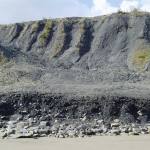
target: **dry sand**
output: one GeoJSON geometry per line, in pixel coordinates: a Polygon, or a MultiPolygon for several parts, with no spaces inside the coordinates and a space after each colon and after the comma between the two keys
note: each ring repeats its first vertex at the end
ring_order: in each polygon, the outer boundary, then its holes
{"type": "Polygon", "coordinates": [[[150,136],[120,136],[116,137],[110,136],[103,137],[105,136],[101,137],[82,138],[66,139],[47,138],[33,139],[20,139],[14,140],[10,139],[4,140],[0,140],[0,150],[150,150],[150,136]]]}

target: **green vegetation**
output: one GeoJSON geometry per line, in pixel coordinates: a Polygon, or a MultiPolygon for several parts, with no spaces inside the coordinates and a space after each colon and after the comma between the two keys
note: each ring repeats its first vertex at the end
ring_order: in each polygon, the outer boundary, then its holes
{"type": "Polygon", "coordinates": [[[83,33],[85,28],[85,20],[83,19],[81,19],[79,23],[79,29],[81,33],[83,33]]]}
{"type": "Polygon", "coordinates": [[[1,52],[0,54],[0,65],[4,65],[2,64],[6,63],[7,60],[5,56],[4,58],[4,56],[1,52]]]}
{"type": "Polygon", "coordinates": [[[57,57],[57,56],[60,52],[63,46],[63,42],[64,44],[63,40],[61,43],[56,43],[53,50],[51,57],[57,57]]]}
{"type": "Polygon", "coordinates": [[[145,15],[147,12],[145,12],[135,8],[135,10],[134,8],[131,12],[131,15],[138,17],[145,15]]]}
{"type": "Polygon", "coordinates": [[[127,14],[131,14],[133,16],[139,17],[144,15],[148,13],[148,12],[141,11],[140,9],[134,8],[131,12],[127,13],[129,12],[125,12],[121,10],[118,10],[117,14],[118,13],[120,15],[127,14]]]}
{"type": "Polygon", "coordinates": [[[121,10],[118,10],[118,12],[116,12],[120,15],[126,14],[128,13],[121,10]]]}
{"type": "Polygon", "coordinates": [[[80,40],[77,44],[77,46],[76,44],[77,50],[81,50],[80,49],[83,45],[84,38],[85,28],[85,21],[83,18],[81,21],[80,19],[79,26],[80,40]]]}
{"type": "Polygon", "coordinates": [[[32,25],[32,33],[34,33],[38,31],[39,26],[39,22],[34,22],[32,25]]]}
{"type": "Polygon", "coordinates": [[[6,30],[7,28],[11,28],[13,26],[10,24],[8,25],[0,25],[0,29],[2,30],[6,30]]]}
{"type": "Polygon", "coordinates": [[[65,32],[65,25],[64,21],[60,20],[59,19],[58,25],[59,23],[57,31],[58,33],[57,32],[58,36],[57,39],[53,47],[52,54],[51,52],[51,57],[49,58],[57,57],[57,56],[61,51],[63,47],[65,40],[66,33],[65,32]]]}
{"type": "Polygon", "coordinates": [[[102,24],[106,21],[107,17],[106,15],[102,16],[101,17],[101,24],[102,24]]]}
{"type": "Polygon", "coordinates": [[[43,31],[39,38],[41,46],[45,46],[47,43],[48,38],[52,30],[53,26],[53,24],[51,20],[46,20],[45,26],[43,31]]]}
{"type": "Polygon", "coordinates": [[[61,35],[62,37],[64,33],[65,35],[65,22],[63,21],[61,21],[59,27],[59,32],[61,35]]]}
{"type": "Polygon", "coordinates": [[[136,68],[137,69],[141,71],[146,69],[147,64],[150,62],[150,49],[142,49],[144,50],[139,50],[135,52],[133,59],[133,63],[136,68]]]}

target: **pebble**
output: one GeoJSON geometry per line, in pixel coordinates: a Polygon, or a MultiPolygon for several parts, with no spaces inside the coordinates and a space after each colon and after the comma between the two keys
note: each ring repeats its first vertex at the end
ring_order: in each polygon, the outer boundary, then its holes
{"type": "Polygon", "coordinates": [[[119,128],[118,127],[114,127],[111,129],[111,133],[115,135],[120,135],[121,132],[119,128]]]}
{"type": "Polygon", "coordinates": [[[112,124],[111,122],[111,127],[119,127],[120,126],[119,122],[113,122],[112,124]]]}
{"type": "Polygon", "coordinates": [[[150,132],[150,125],[146,124],[145,125],[135,124],[122,125],[119,119],[114,119],[110,125],[111,126],[106,126],[103,120],[98,120],[89,121],[86,119],[85,121],[83,120],[75,123],[70,121],[71,122],[66,123],[56,120],[55,119],[53,123],[50,123],[46,121],[40,121],[37,125],[37,119],[39,118],[27,118],[26,121],[12,121],[12,120],[6,123],[6,127],[4,129],[3,125],[0,129],[0,137],[3,138],[32,138],[49,136],[53,136],[59,138],[65,138],[70,137],[68,138],[82,137],[96,135],[102,136],[103,135],[134,135],[149,134],[150,132]],[[36,120],[36,122],[33,121],[36,120]]]}

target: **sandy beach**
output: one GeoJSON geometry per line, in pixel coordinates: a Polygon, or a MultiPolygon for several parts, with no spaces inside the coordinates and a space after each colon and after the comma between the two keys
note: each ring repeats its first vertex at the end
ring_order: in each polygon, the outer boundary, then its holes
{"type": "Polygon", "coordinates": [[[102,137],[80,138],[66,139],[49,138],[31,139],[12,139],[0,140],[0,149],[5,150],[148,150],[150,147],[150,136],[120,136],[116,137],[112,136],[104,136],[102,137]]]}

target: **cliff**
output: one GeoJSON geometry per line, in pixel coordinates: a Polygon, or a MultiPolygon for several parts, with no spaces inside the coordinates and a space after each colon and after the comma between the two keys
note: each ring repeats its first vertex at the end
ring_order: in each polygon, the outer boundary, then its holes
{"type": "MultiPolygon", "coordinates": [[[[53,19],[47,19],[39,21],[35,21],[8,25],[0,25],[0,91],[1,95],[0,114],[3,115],[10,116],[16,113],[20,113],[20,110],[18,101],[22,101],[24,102],[23,109],[27,109],[30,115],[32,111],[28,109],[31,104],[25,101],[32,100],[39,106],[41,104],[41,100],[44,98],[44,107],[46,107],[45,103],[49,106],[55,104],[55,100],[58,100],[60,111],[67,107],[72,119],[75,109],[81,109],[80,114],[95,114],[102,113],[103,119],[110,119],[123,116],[129,113],[127,121],[135,121],[137,118],[137,112],[141,109],[150,120],[150,105],[149,98],[150,94],[149,90],[150,76],[150,13],[137,12],[125,13],[120,12],[107,16],[103,16],[91,18],[75,18],[53,19]],[[32,97],[36,95],[37,101],[35,102],[32,97]],[[3,105],[4,101],[6,109],[3,109],[3,105]],[[120,114],[124,108],[124,115],[120,114]],[[8,109],[13,110],[8,113],[8,109]],[[45,102],[46,99],[50,102],[45,102]],[[82,102],[84,98],[85,103],[82,102]],[[103,107],[109,109],[102,109],[103,107]],[[38,104],[38,98],[40,102],[38,104]]],[[[75,118],[80,118],[79,114],[75,114],[75,118]]],[[[57,105],[48,108],[53,110],[57,105]]],[[[55,110],[51,113],[54,114],[55,110]]],[[[42,111],[40,107],[40,112],[42,111]]]]}

